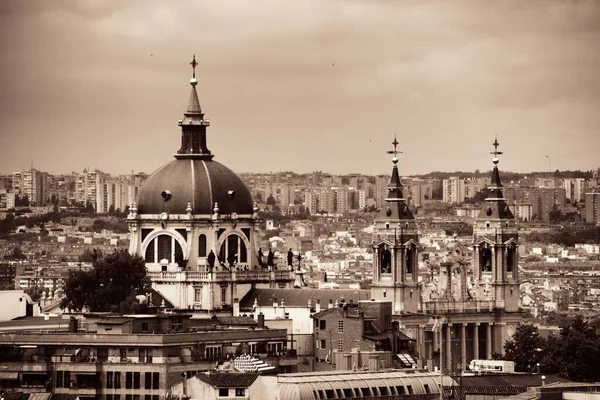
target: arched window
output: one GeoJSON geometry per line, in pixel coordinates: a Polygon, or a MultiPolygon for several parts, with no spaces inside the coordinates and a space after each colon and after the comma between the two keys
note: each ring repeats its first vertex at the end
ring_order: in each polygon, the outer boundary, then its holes
{"type": "Polygon", "coordinates": [[[391,273],[391,262],[392,258],[391,253],[388,246],[389,245],[383,244],[379,247],[380,263],[381,269],[381,273],[391,273]]]}
{"type": "Polygon", "coordinates": [[[491,249],[490,249],[488,244],[482,244],[479,250],[479,258],[480,270],[483,272],[491,272],[492,270],[492,254],[491,249]]]}
{"type": "Polygon", "coordinates": [[[206,235],[202,234],[199,236],[198,247],[199,245],[198,252],[198,256],[201,257],[206,257],[207,255],[207,246],[206,235]]]}
{"type": "Polygon", "coordinates": [[[238,263],[247,263],[247,250],[244,240],[236,234],[230,234],[222,244],[219,250],[219,257],[220,261],[225,263],[229,267],[231,267],[238,263]]]}
{"type": "Polygon", "coordinates": [[[513,243],[508,247],[507,252],[507,262],[506,271],[509,272],[513,272],[516,262],[516,247],[513,243]]]}
{"type": "Polygon", "coordinates": [[[413,273],[414,255],[415,250],[413,249],[416,248],[412,245],[406,248],[406,272],[407,274],[411,274],[413,273]]]}
{"type": "Polygon", "coordinates": [[[145,261],[149,263],[159,263],[163,260],[167,260],[168,263],[177,263],[181,266],[185,262],[183,250],[178,241],[172,236],[163,234],[158,236],[151,241],[148,245],[145,252],[145,261]]]}

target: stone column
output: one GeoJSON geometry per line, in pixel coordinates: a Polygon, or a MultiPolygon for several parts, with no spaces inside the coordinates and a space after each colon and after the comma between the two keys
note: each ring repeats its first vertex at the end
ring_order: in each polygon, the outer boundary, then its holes
{"type": "Polygon", "coordinates": [[[452,339],[451,334],[452,328],[452,324],[447,324],[446,333],[446,346],[445,350],[446,368],[448,371],[452,371],[452,356],[451,352],[452,348],[451,349],[452,339]]]}
{"type": "MultiPolygon", "coordinates": [[[[434,330],[433,331],[433,339],[432,348],[432,352],[435,352],[439,350],[439,333],[437,329],[436,329],[434,330]]],[[[441,329],[440,330],[441,332],[441,329]]]]}
{"type": "Polygon", "coordinates": [[[423,360],[427,359],[426,358],[426,354],[425,347],[426,349],[425,342],[425,325],[419,325],[419,358],[423,360]]]}
{"type": "Polygon", "coordinates": [[[473,358],[475,359],[479,359],[479,323],[475,323],[473,326],[474,337],[473,342],[473,358]]]}
{"type": "Polygon", "coordinates": [[[486,359],[489,359],[488,360],[492,358],[492,326],[493,324],[494,323],[490,322],[486,324],[486,359]]]}
{"type": "Polygon", "coordinates": [[[461,347],[460,345],[461,351],[460,360],[462,367],[463,371],[464,370],[466,365],[467,359],[467,355],[466,338],[467,330],[466,332],[467,325],[468,324],[464,323],[462,324],[461,325],[461,347]]]}

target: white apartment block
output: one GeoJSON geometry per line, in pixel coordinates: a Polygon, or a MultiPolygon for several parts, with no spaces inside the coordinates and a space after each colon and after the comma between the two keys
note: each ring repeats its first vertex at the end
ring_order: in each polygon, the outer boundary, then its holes
{"type": "Polygon", "coordinates": [[[588,182],[582,178],[566,178],[563,182],[563,186],[566,191],[566,196],[570,201],[572,203],[585,201],[585,190],[588,186],[588,182]]]}

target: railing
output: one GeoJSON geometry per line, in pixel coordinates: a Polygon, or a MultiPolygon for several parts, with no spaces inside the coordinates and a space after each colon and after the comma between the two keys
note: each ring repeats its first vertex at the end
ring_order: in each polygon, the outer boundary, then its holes
{"type": "Polygon", "coordinates": [[[503,300],[463,301],[454,301],[448,300],[444,301],[422,302],[422,311],[424,312],[436,314],[437,313],[453,313],[476,312],[490,312],[499,309],[505,309],[505,304],[503,300]]]}
{"type": "Polygon", "coordinates": [[[276,270],[278,271],[274,271],[275,279],[278,280],[291,279],[290,275],[290,271],[284,271],[276,270]]]}
{"type": "Polygon", "coordinates": [[[148,272],[147,275],[152,281],[169,281],[173,282],[181,280],[180,279],[179,272],[148,272]]]}
{"type": "Polygon", "coordinates": [[[270,278],[270,271],[260,270],[249,271],[243,270],[245,271],[236,271],[235,274],[235,279],[238,280],[269,280],[270,278]]]}
{"type": "Polygon", "coordinates": [[[187,280],[190,281],[207,281],[209,278],[209,274],[208,272],[200,271],[188,271],[187,274],[187,280]]]}

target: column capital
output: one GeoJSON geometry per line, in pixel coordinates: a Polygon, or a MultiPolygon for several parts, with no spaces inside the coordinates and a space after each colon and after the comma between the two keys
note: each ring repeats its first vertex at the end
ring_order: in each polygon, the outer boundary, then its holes
{"type": "Polygon", "coordinates": [[[462,325],[464,327],[465,327],[470,323],[464,322],[463,322],[462,325]]]}
{"type": "Polygon", "coordinates": [[[418,327],[421,329],[423,329],[427,326],[425,325],[419,324],[418,327]]]}
{"type": "Polygon", "coordinates": [[[474,325],[478,327],[480,326],[480,323],[478,322],[477,321],[474,325]]]}

